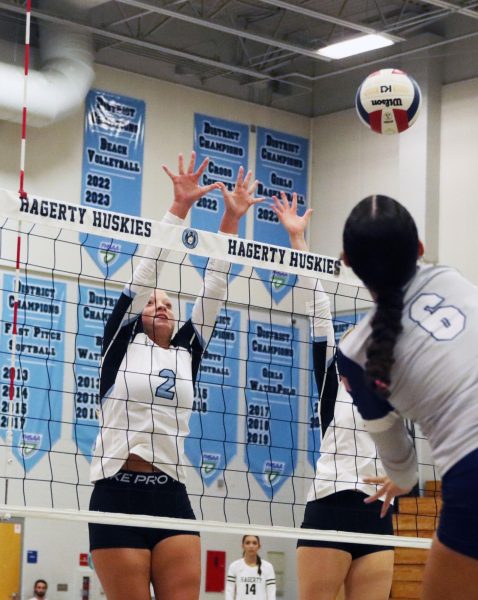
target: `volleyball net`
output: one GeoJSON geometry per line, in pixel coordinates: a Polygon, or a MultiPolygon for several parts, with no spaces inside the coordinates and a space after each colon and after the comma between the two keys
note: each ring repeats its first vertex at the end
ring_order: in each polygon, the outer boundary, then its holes
{"type": "MultiPolygon", "coordinates": [[[[121,515],[88,512],[91,489],[89,474],[100,414],[99,371],[104,325],[125,285],[130,279],[146,244],[171,250],[157,284],[172,298],[178,325],[187,321],[201,286],[208,257],[230,261],[226,298],[199,369],[189,424],[190,432],[184,440],[177,439],[178,456],[187,473],[187,487],[198,523],[174,521],[174,529],[243,532],[246,523],[249,531],[270,536],[314,538],[383,544],[383,537],[299,530],[321,443],[319,401],[313,370],[311,337],[306,305],[312,293],[300,285],[301,277],[319,277],[330,299],[336,339],[363,317],[372,304],[368,294],[334,258],[178,226],[31,195],[23,198],[12,192],[0,191],[0,251],[2,303],[1,325],[0,488],[0,514],[125,524],[121,515]]],[[[429,539],[421,538],[424,513],[414,499],[409,499],[408,519],[388,543],[399,546],[429,547],[429,539]]],[[[426,452],[419,452],[421,481],[436,480],[433,465],[426,452]]],[[[138,516],[127,517],[129,524],[172,527],[168,519],[138,516]]],[[[425,442],[416,434],[418,450],[425,442]]],[[[351,459],[361,459],[359,449],[351,459]]],[[[435,520],[437,510],[426,517],[435,520]]]]}

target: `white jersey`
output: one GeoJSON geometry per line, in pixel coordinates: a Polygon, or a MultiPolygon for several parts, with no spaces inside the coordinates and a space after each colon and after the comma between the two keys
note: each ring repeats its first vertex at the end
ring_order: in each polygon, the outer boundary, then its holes
{"type": "Polygon", "coordinates": [[[377,486],[363,483],[365,477],[383,476],[385,472],[378,456],[376,447],[366,430],[362,419],[357,409],[353,404],[352,398],[338,378],[335,361],[335,340],[329,301],[319,280],[300,278],[302,286],[314,289],[314,301],[308,305],[313,344],[314,374],[319,393],[319,418],[322,436],[320,447],[320,456],[316,464],[316,473],[307,497],[307,501],[313,501],[341,491],[350,490],[357,490],[369,495],[376,493],[377,486]]]}
{"type": "Polygon", "coordinates": [[[227,577],[226,591],[225,600],[276,600],[276,586],[275,573],[272,564],[264,560],[261,561],[261,574],[259,575],[257,566],[249,566],[242,558],[233,562],[229,567],[227,577]]]}
{"type": "MultiPolygon", "coordinates": [[[[105,328],[100,385],[101,408],[99,428],[91,468],[91,481],[95,481],[112,476],[121,469],[129,454],[136,454],[174,479],[185,482],[184,441],[189,432],[189,422],[194,396],[194,384],[202,355],[212,334],[217,316],[225,295],[229,262],[210,260],[205,275],[203,289],[194,305],[191,317],[178,331],[167,349],[158,346],[143,332],[141,314],[157,284],[158,277],[168,253],[155,248],[148,248],[145,255],[134,272],[132,281],[125,289],[118,300],[105,328]]],[[[167,213],[162,222],[180,224],[182,220],[167,213]]]]}
{"type": "Polygon", "coordinates": [[[402,320],[403,330],[396,343],[394,354],[395,360],[391,375],[391,394],[388,401],[373,392],[365,382],[364,369],[366,358],[366,344],[371,332],[370,322],[372,315],[368,315],[339,346],[339,371],[346,378],[354,399],[365,421],[367,429],[374,438],[388,474],[401,487],[412,487],[417,481],[417,464],[412,442],[406,431],[403,417],[417,422],[430,443],[435,462],[442,476],[463,457],[478,448],[478,289],[454,270],[446,267],[420,267],[406,290],[402,320]]]}

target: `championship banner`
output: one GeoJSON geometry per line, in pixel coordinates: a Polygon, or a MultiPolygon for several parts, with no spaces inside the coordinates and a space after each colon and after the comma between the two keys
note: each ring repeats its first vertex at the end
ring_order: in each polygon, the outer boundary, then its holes
{"type": "Polygon", "coordinates": [[[354,327],[368,314],[369,310],[363,310],[359,311],[356,311],[352,313],[338,314],[333,318],[333,324],[335,339],[337,346],[342,336],[350,329],[354,327]]]}
{"type": "Polygon", "coordinates": [[[92,458],[92,451],[98,431],[98,412],[100,408],[99,391],[100,384],[99,373],[104,326],[115,305],[119,292],[108,291],[104,289],[86,285],[79,285],[78,312],[78,325],[75,346],[75,361],[74,365],[75,385],[75,391],[73,439],[79,450],[90,463],[92,458]]]}
{"type": "MultiPolygon", "coordinates": [[[[205,158],[210,158],[207,168],[200,181],[201,186],[209,185],[218,181],[223,182],[229,190],[233,190],[235,185],[239,168],[243,166],[247,174],[248,164],[249,130],[247,125],[200,114],[195,114],[194,125],[194,149],[197,155],[196,166],[200,165],[205,158]]],[[[218,232],[224,208],[223,196],[221,190],[214,190],[194,204],[191,210],[191,227],[205,231],[218,232]]],[[[202,270],[206,266],[207,260],[194,257],[192,263],[202,270]]],[[[246,220],[244,216],[239,225],[239,236],[243,238],[245,234],[246,220]]],[[[236,264],[230,274],[234,276],[240,272],[241,268],[236,264]]]]}
{"type": "MultiPolygon", "coordinates": [[[[308,139],[258,127],[257,132],[256,169],[255,175],[259,182],[257,193],[259,197],[271,198],[273,196],[279,197],[283,190],[291,201],[293,191],[298,193],[298,214],[302,216],[307,208],[308,159],[309,145],[308,139]]],[[[265,202],[254,207],[253,236],[254,240],[268,243],[272,241],[277,245],[289,247],[289,236],[270,206],[273,201],[265,202]]],[[[292,290],[296,278],[281,271],[275,271],[271,272],[257,269],[258,275],[277,304],[292,290]]]]}
{"type": "Polygon", "coordinates": [[[21,276],[19,281],[17,335],[13,349],[13,330],[15,275],[3,274],[2,335],[0,341],[1,400],[0,413],[0,436],[6,441],[10,419],[13,434],[12,443],[13,454],[27,472],[48,454],[61,435],[64,372],[66,284],[52,281],[48,279],[21,276]],[[9,401],[9,379],[12,351],[16,352],[14,400],[9,401]],[[10,410],[13,417],[9,418],[10,410]]]}
{"type": "MultiPolygon", "coordinates": [[[[216,321],[214,332],[201,361],[196,385],[191,418],[189,423],[190,433],[185,442],[185,453],[191,463],[199,473],[204,483],[209,486],[222,474],[237,452],[238,395],[240,367],[240,332],[241,314],[239,310],[222,309],[216,321]],[[227,397],[223,392],[227,388],[227,397]]],[[[194,304],[187,303],[187,314],[189,319],[194,304]]]]}
{"type": "Polygon", "coordinates": [[[245,439],[245,454],[244,459],[249,471],[267,496],[271,499],[290,476],[292,477],[297,460],[297,451],[299,447],[298,414],[298,398],[300,363],[299,332],[297,328],[272,324],[268,322],[251,321],[249,325],[248,356],[246,391],[246,403],[247,407],[245,439]]]}
{"type": "MultiPolygon", "coordinates": [[[[92,90],[87,94],[86,103],[82,179],[81,204],[89,207],[135,215],[140,215],[143,162],[143,152],[145,121],[145,102],[140,100],[98,90],[92,90]]],[[[111,276],[128,260],[135,250],[134,244],[106,237],[93,236],[81,234],[80,240],[94,261],[105,276],[111,276]]]]}

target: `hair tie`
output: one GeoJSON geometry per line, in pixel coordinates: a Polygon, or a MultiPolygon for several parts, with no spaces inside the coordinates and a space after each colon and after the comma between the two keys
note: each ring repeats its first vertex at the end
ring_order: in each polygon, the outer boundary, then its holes
{"type": "Polygon", "coordinates": [[[386,391],[390,390],[389,389],[389,385],[384,382],[378,379],[374,380],[374,385],[381,390],[386,391]]]}

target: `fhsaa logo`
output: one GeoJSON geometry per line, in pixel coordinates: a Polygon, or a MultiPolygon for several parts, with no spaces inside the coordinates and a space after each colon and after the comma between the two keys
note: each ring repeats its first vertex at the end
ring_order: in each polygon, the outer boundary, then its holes
{"type": "Polygon", "coordinates": [[[286,273],[281,272],[273,271],[271,278],[271,282],[274,289],[278,290],[285,286],[288,278],[288,274],[286,273]]]}
{"type": "Polygon", "coordinates": [[[121,248],[120,244],[107,241],[101,241],[99,249],[98,254],[100,262],[108,266],[112,265],[118,258],[121,248]]]}
{"type": "Polygon", "coordinates": [[[196,230],[192,229],[186,229],[183,233],[182,237],[182,241],[185,246],[189,249],[193,249],[197,246],[198,242],[198,234],[196,230]]]}
{"type": "Polygon", "coordinates": [[[210,477],[217,469],[219,465],[221,457],[221,454],[213,453],[203,453],[202,456],[201,470],[204,477],[210,477]]]}
{"type": "Polygon", "coordinates": [[[273,461],[269,460],[264,463],[263,472],[263,477],[266,484],[273,486],[277,484],[280,480],[283,474],[285,467],[285,462],[279,461],[273,461]]]}
{"type": "Polygon", "coordinates": [[[39,448],[41,444],[42,438],[42,434],[34,433],[28,433],[24,432],[21,443],[21,451],[23,456],[27,457],[31,457],[39,448]]]}

